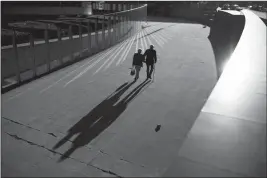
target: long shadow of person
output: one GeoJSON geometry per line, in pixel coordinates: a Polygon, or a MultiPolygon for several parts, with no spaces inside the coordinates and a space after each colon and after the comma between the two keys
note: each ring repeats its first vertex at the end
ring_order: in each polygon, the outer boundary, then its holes
{"type": "Polygon", "coordinates": [[[124,98],[120,102],[119,100],[122,95],[136,82],[134,81],[129,84],[125,83],[92,110],[78,122],[72,127],[68,130],[68,134],[56,144],[53,148],[54,150],[58,148],[68,141],[72,137],[77,134],[79,135],[72,141],[72,147],[64,153],[58,161],[62,161],[68,157],[77,149],[88,144],[102,132],[112,124],[125,110],[127,106],[140,92],[145,86],[151,82],[147,80],[139,85],[124,98]]]}

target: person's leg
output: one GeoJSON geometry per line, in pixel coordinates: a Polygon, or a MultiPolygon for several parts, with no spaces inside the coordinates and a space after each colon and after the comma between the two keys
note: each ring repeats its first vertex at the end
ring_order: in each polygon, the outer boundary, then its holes
{"type": "Polygon", "coordinates": [[[150,79],[153,72],[154,65],[152,63],[150,66],[149,77],[150,79]]]}
{"type": "Polygon", "coordinates": [[[149,77],[149,64],[146,64],[146,75],[148,79],[149,77]]]}
{"type": "Polygon", "coordinates": [[[140,68],[142,67],[139,66],[135,66],[136,72],[135,80],[136,78],[136,81],[139,77],[140,68]]]}

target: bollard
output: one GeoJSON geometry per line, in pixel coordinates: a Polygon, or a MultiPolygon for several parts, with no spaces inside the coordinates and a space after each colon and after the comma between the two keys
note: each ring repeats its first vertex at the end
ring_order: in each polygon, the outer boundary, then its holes
{"type": "Polygon", "coordinates": [[[30,33],[30,48],[32,59],[32,65],[33,73],[33,77],[36,77],[37,74],[36,69],[35,53],[34,48],[34,38],[32,33],[30,33]]]}
{"type": "Polygon", "coordinates": [[[50,70],[50,51],[49,46],[50,48],[49,43],[48,28],[48,24],[45,24],[45,32],[44,30],[45,36],[44,34],[45,38],[46,50],[46,55],[47,53],[46,57],[47,57],[46,61],[47,65],[47,72],[51,71],[50,70]]]}
{"type": "Polygon", "coordinates": [[[15,55],[16,75],[17,82],[19,83],[21,82],[20,73],[20,68],[18,56],[17,46],[16,33],[14,29],[13,30],[13,34],[12,38],[14,53],[15,55]]]}

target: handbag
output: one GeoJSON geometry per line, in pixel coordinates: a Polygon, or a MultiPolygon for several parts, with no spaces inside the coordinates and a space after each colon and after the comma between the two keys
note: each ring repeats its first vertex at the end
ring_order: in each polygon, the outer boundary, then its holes
{"type": "Polygon", "coordinates": [[[135,75],[135,69],[133,68],[131,68],[130,76],[131,74],[131,76],[135,75]]]}

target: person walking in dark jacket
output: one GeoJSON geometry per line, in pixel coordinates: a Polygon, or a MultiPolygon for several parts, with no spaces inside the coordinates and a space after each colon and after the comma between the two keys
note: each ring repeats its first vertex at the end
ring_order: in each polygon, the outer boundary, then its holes
{"type": "Polygon", "coordinates": [[[141,53],[142,53],[142,50],[140,49],[138,49],[138,53],[135,53],[133,57],[133,64],[132,62],[133,68],[134,68],[136,72],[135,79],[136,81],[139,77],[139,73],[142,67],[143,67],[144,57],[141,53]]]}
{"type": "Polygon", "coordinates": [[[150,45],[150,49],[147,49],[144,54],[146,64],[147,68],[147,78],[150,79],[154,69],[154,65],[157,61],[157,57],[155,49],[154,51],[154,46],[152,45],[150,45]]]}

